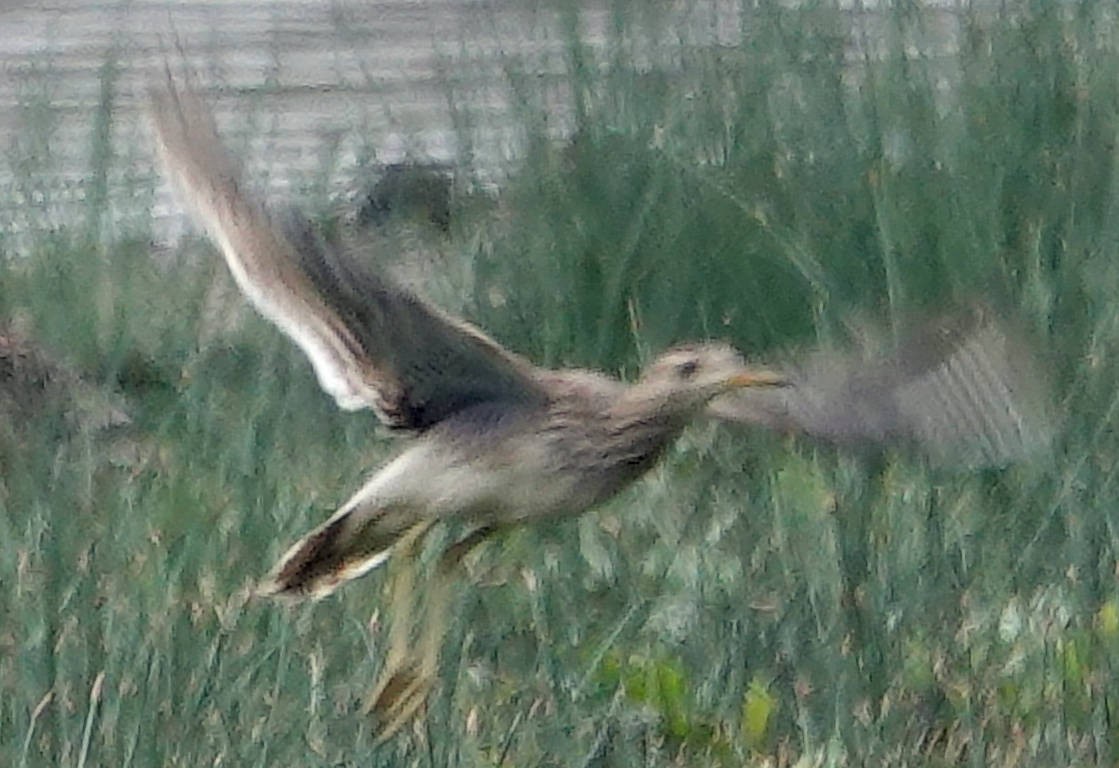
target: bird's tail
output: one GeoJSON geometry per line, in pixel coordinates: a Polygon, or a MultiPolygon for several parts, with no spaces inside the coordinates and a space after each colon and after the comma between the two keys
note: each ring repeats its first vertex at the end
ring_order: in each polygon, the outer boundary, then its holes
{"type": "Polygon", "coordinates": [[[402,540],[417,540],[431,526],[431,521],[416,517],[413,509],[401,505],[372,508],[364,505],[347,505],[322,525],[310,532],[289,549],[257,590],[261,595],[297,598],[310,597],[317,599],[327,596],[347,582],[363,575],[383,563],[402,540]]]}

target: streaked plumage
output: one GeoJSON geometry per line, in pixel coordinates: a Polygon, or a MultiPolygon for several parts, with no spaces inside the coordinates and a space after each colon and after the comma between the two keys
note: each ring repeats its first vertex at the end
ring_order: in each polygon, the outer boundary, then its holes
{"type": "MultiPolygon", "coordinates": [[[[991,348],[979,325],[915,367],[900,354],[869,376],[860,367],[810,362],[787,375],[748,369],[735,351],[720,343],[678,347],[656,359],[631,386],[594,372],[543,370],[505,349],[470,324],[449,317],[386,278],[363,269],[296,218],[275,219],[246,189],[238,163],[221,145],[211,113],[194,93],[178,88],[169,73],[166,81],[151,90],[151,114],[157,146],[168,175],[178,184],[197,220],[219,247],[247,299],[307,353],[322,386],[345,409],[372,408],[389,427],[414,432],[415,440],[378,472],[327,521],[297,542],[281,559],[262,589],[269,594],[321,597],[382,563],[394,549],[410,558],[433,522],[454,518],[475,525],[475,533],[446,553],[438,572],[445,576],[465,550],[497,528],[541,518],[577,514],[605,501],[646,472],[684,428],[720,395],[712,415],[841,440],[946,439],[975,430],[974,411],[1016,393],[996,387],[980,398],[972,393],[967,377],[982,365],[951,375],[975,345],[983,355],[991,348]],[[969,405],[938,423],[924,419],[920,398],[944,388],[950,401],[969,405]],[[758,392],[729,400],[731,390],[758,392]]],[[[431,630],[419,655],[408,652],[409,632],[395,630],[384,676],[371,701],[392,731],[414,713],[433,676],[440,632],[431,630]]],[[[444,620],[448,584],[440,577],[428,605],[437,625],[444,620]]],[[[407,567],[397,586],[397,603],[410,599],[412,573],[407,567]]],[[[1007,433],[1003,420],[979,427],[995,437],[1007,433]]]]}
{"type": "MultiPolygon", "coordinates": [[[[333,247],[318,241],[308,226],[290,217],[279,223],[246,191],[237,162],[221,145],[210,110],[192,93],[178,89],[169,74],[165,85],[151,91],[151,113],[157,146],[169,176],[178,183],[196,217],[219,246],[240,288],[254,305],[299,345],[311,361],[322,387],[345,409],[372,408],[387,425],[416,433],[416,439],[373,477],[330,519],[295,544],[281,560],[262,590],[273,594],[322,596],[382,563],[399,541],[415,542],[434,521],[451,518],[473,522],[480,532],[539,518],[578,514],[606,500],[644,473],[712,398],[736,388],[782,384],[777,375],[747,369],[738,354],[721,343],[679,347],[660,356],[633,387],[589,371],[542,370],[509,352],[469,324],[448,317],[385,278],[363,270],[333,247]]],[[[412,697],[390,716],[390,729],[418,706],[412,697]]],[[[431,658],[418,665],[430,670],[431,658]]]]}

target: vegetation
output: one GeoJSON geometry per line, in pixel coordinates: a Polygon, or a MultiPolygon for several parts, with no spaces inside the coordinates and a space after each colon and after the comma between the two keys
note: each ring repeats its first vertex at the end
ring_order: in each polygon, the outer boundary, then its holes
{"type": "Polygon", "coordinates": [[[615,0],[604,47],[589,46],[574,7],[557,12],[566,32],[561,81],[574,105],[574,140],[563,146],[548,135],[535,55],[503,60],[525,150],[494,204],[466,206],[431,243],[466,276],[444,299],[516,349],[548,363],[590,365],[630,375],[648,354],[676,340],[720,336],[759,356],[818,342],[843,343],[845,322],[864,314],[889,321],[980,292],[1018,309],[1048,356],[1065,425],[1050,457],[1003,469],[951,474],[902,452],[860,457],[773,436],[699,426],[639,487],[584,519],[520,530],[480,550],[460,594],[443,664],[443,680],[418,728],[378,748],[359,710],[387,640],[384,572],[319,605],[283,606],[251,598],[251,586],[295,536],[328,514],[395,446],[376,434],[373,415],[337,413],[298,351],[258,317],[216,327],[205,307],[220,268],[206,250],[188,246],[169,265],[152,260],[143,216],[110,227],[105,181],[111,176],[115,64],[105,65],[102,114],[92,125],[87,218],[34,237],[27,259],[13,256],[25,220],[50,205],[52,104],[29,85],[21,114],[28,128],[6,158],[22,219],[0,222],[0,317],[27,316],[42,342],[131,403],[133,424],[121,431],[25,429],[0,448],[0,757],[3,765],[801,765],[1114,765],[1119,758],[1114,668],[1119,664],[1119,434],[1114,430],[1119,324],[1119,165],[1119,23],[1107,2],[1012,2],[942,11],[902,1],[883,9],[869,34],[837,3],[744,2],[734,45],[674,44],[680,22],[635,1],[615,0]],[[958,28],[949,47],[934,31],[947,19],[958,28]]]}

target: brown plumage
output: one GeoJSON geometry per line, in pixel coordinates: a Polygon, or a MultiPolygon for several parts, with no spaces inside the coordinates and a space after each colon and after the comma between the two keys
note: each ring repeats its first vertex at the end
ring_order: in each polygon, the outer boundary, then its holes
{"type": "MultiPolygon", "coordinates": [[[[718,400],[714,415],[839,439],[885,439],[914,428],[901,417],[912,410],[905,397],[876,413],[877,396],[865,398],[866,411],[843,423],[836,409],[848,409],[851,394],[863,392],[857,373],[840,374],[836,383],[809,367],[787,375],[747,368],[737,353],[723,344],[695,344],[664,352],[632,386],[588,370],[543,370],[505,349],[470,324],[449,317],[384,277],[363,269],[336,248],[317,239],[308,225],[290,217],[278,223],[246,189],[238,163],[221,145],[211,113],[194,93],[178,88],[169,73],[166,82],[152,88],[150,110],[157,146],[168,175],[178,184],[196,218],[220,248],[237,283],[252,303],[305,351],[324,389],[345,409],[372,408],[388,426],[413,432],[416,438],[380,470],[327,521],[297,542],[281,559],[261,589],[268,594],[321,597],[382,563],[394,549],[410,560],[432,523],[453,518],[473,525],[475,531],[445,553],[426,608],[435,621],[417,654],[409,651],[410,635],[397,621],[384,674],[371,701],[391,732],[416,712],[433,677],[446,606],[449,575],[464,551],[498,528],[543,518],[576,515],[605,501],[646,472],[691,420],[703,414],[711,401],[736,391],[758,391],[758,396],[718,400]]],[[[899,360],[895,367],[915,375],[881,374],[869,388],[896,394],[914,380],[936,390],[938,382],[899,360]]],[[[921,369],[935,372],[973,337],[965,335],[921,369]]],[[[396,604],[410,601],[413,575],[408,566],[396,585],[396,604]]]]}
{"type": "MultiPolygon", "coordinates": [[[[400,541],[416,542],[433,522],[451,517],[475,523],[480,533],[465,540],[475,541],[496,528],[540,518],[578,514],[606,500],[642,475],[712,398],[737,388],[782,384],[774,373],[748,370],[737,353],[723,344],[690,345],[669,351],[656,360],[633,387],[589,371],[544,370],[507,351],[470,324],[450,318],[382,276],[363,270],[336,249],[316,239],[307,225],[291,218],[280,224],[246,191],[237,162],[221,145],[210,111],[193,93],[178,89],[169,74],[165,85],[151,91],[151,113],[157,146],[167,171],[183,191],[194,214],[220,248],[239,287],[259,310],[295,341],[308,356],[324,389],[345,409],[372,408],[388,426],[414,432],[417,438],[374,476],[324,524],[293,545],[262,588],[269,594],[321,597],[383,562],[400,541]]],[[[382,689],[397,702],[395,672],[390,672],[382,689]]],[[[418,706],[410,698],[390,723],[401,721],[418,706]]],[[[420,663],[400,666],[431,669],[434,659],[425,657],[420,663]]]]}

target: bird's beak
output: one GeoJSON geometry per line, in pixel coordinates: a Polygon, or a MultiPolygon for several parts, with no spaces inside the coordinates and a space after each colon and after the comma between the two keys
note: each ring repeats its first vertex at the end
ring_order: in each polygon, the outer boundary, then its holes
{"type": "Polygon", "coordinates": [[[771,387],[781,387],[788,386],[791,382],[787,377],[775,371],[761,369],[750,371],[744,371],[728,378],[725,384],[728,390],[744,388],[771,387]]]}

